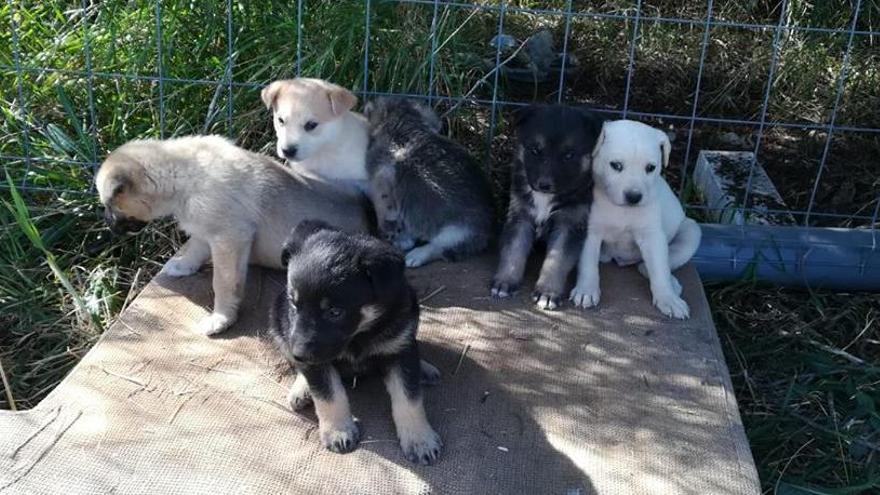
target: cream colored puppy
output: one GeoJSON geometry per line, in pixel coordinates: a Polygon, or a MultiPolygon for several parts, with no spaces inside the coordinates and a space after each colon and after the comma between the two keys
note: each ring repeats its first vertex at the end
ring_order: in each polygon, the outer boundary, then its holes
{"type": "Polygon", "coordinates": [[[194,136],[167,140],[138,140],[127,143],[112,152],[102,164],[96,178],[96,186],[105,209],[105,220],[113,231],[118,233],[137,231],[156,218],[172,217],[190,237],[178,253],[163,267],[162,274],[177,277],[194,274],[210,259],[213,264],[214,312],[198,324],[198,331],[209,335],[223,331],[235,321],[244,293],[248,263],[282,269],[282,249],[285,241],[295,226],[303,219],[319,219],[349,232],[367,232],[367,218],[361,202],[334,186],[297,174],[269,157],[249,152],[218,136],[194,136]]]}
{"type": "Polygon", "coordinates": [[[276,147],[278,156],[289,161],[293,167],[308,174],[351,185],[363,191],[367,180],[365,158],[368,141],[368,127],[366,119],[360,114],[350,111],[357,104],[357,97],[345,88],[323,80],[306,78],[274,81],[262,90],[261,97],[266,106],[273,114],[273,124],[277,138],[276,147]]]}
{"type": "Polygon", "coordinates": [[[593,153],[593,197],[586,240],[579,262],[577,283],[570,296],[575,305],[586,308],[597,305],[600,299],[599,262],[615,261],[621,266],[639,263],[639,271],[649,279],[654,305],[665,315],[680,319],[689,318],[689,307],[681,297],[681,285],[671,272],[686,263],[697,250],[701,237],[699,225],[693,220],[686,218],[681,204],[659,172],[668,165],[671,146],[668,136],[664,132],[635,121],[620,120],[605,123],[593,153]]]}

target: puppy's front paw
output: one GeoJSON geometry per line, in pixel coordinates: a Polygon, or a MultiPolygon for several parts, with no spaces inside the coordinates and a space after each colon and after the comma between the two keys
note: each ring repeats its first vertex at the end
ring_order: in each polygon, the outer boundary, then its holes
{"type": "Polygon", "coordinates": [[[570,301],[572,301],[575,306],[582,308],[589,308],[597,306],[599,304],[601,292],[599,286],[598,281],[581,284],[579,282],[570,294],[570,301]]]}
{"type": "Polygon", "coordinates": [[[287,397],[288,402],[294,411],[300,411],[312,404],[312,398],[307,384],[304,379],[299,379],[299,376],[291,387],[287,397]]]}
{"type": "Polygon", "coordinates": [[[200,267],[195,265],[192,263],[185,260],[172,258],[164,265],[160,272],[163,275],[174,277],[183,277],[193,275],[198,271],[200,267]]]}
{"type": "Polygon", "coordinates": [[[654,295],[653,300],[654,305],[666,316],[678,319],[689,319],[689,308],[686,302],[678,296],[671,292],[667,294],[654,295]]]}
{"type": "Polygon", "coordinates": [[[196,328],[198,332],[204,335],[213,335],[222,332],[231,326],[234,321],[233,319],[225,315],[215,312],[199,321],[196,328]]]}
{"type": "Polygon", "coordinates": [[[402,433],[400,437],[400,444],[407,461],[424,465],[429,465],[435,462],[439,456],[442,448],[442,442],[438,434],[429,426],[426,426],[421,430],[402,433]]]}
{"type": "Polygon", "coordinates": [[[320,426],[320,438],[323,445],[329,450],[336,453],[347,453],[352,451],[357,447],[360,437],[360,433],[358,423],[352,417],[348,422],[341,425],[334,425],[334,427],[328,427],[320,426]]]}
{"type": "Polygon", "coordinates": [[[433,260],[431,249],[426,246],[421,246],[416,248],[415,248],[406,253],[405,258],[405,265],[412,268],[419,267],[433,260]]]}
{"type": "Polygon", "coordinates": [[[517,290],[519,286],[519,282],[511,282],[494,279],[491,288],[491,293],[492,297],[504,299],[513,295],[517,290]]]}
{"type": "Polygon", "coordinates": [[[532,300],[538,309],[550,311],[557,309],[560,306],[561,296],[558,292],[543,289],[538,286],[532,294],[532,300]]]}

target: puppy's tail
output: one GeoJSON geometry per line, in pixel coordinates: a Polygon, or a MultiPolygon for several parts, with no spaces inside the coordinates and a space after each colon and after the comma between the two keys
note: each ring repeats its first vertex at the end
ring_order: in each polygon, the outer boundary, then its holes
{"type": "Polygon", "coordinates": [[[675,236],[669,246],[669,260],[670,268],[674,271],[686,263],[692,258],[699,246],[701,239],[701,230],[698,223],[689,218],[685,218],[675,236]]]}

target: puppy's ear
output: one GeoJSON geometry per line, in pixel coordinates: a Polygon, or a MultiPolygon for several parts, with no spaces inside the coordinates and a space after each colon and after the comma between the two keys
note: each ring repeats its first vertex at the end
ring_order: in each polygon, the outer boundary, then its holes
{"type": "Polygon", "coordinates": [[[273,109],[275,102],[277,98],[278,94],[287,81],[279,80],[273,82],[261,90],[261,98],[265,105],[267,109],[273,109]]]}
{"type": "Polygon", "coordinates": [[[432,131],[435,133],[440,133],[443,127],[443,123],[437,114],[433,110],[423,103],[410,100],[409,103],[419,114],[423,123],[432,131]]]}
{"type": "Polygon", "coordinates": [[[327,94],[332,114],[337,117],[352,109],[357,103],[357,97],[350,91],[337,85],[333,85],[327,89],[327,94]]]}
{"type": "Polygon", "coordinates": [[[659,143],[662,159],[662,168],[666,168],[668,166],[671,150],[671,143],[668,135],[664,132],[658,129],[657,130],[659,137],[659,143]]]}
{"type": "Polygon", "coordinates": [[[314,234],[323,230],[333,230],[333,227],[323,221],[307,219],[302,221],[294,228],[282,247],[281,262],[282,266],[287,266],[289,259],[293,256],[298,254],[306,240],[314,234]]]}
{"type": "Polygon", "coordinates": [[[598,153],[598,151],[604,142],[605,138],[605,126],[607,121],[602,123],[600,132],[592,151],[592,157],[595,158],[598,153]]]}
{"type": "Polygon", "coordinates": [[[361,258],[360,263],[371,283],[377,299],[381,301],[389,300],[399,294],[400,286],[406,282],[404,273],[405,267],[403,257],[393,248],[376,241],[376,246],[361,258]]]}
{"type": "Polygon", "coordinates": [[[578,110],[581,112],[585,127],[590,134],[598,136],[601,132],[605,119],[597,114],[585,108],[582,108],[578,110]]]}
{"type": "Polygon", "coordinates": [[[512,114],[513,118],[513,123],[514,127],[520,127],[526,124],[528,120],[532,118],[537,111],[538,107],[534,105],[523,107],[514,110],[512,114]]]}
{"type": "Polygon", "coordinates": [[[363,109],[363,115],[369,120],[370,116],[375,109],[375,105],[373,101],[371,101],[366,103],[363,109]]]}
{"type": "Polygon", "coordinates": [[[116,175],[118,176],[114,177],[110,184],[111,188],[110,189],[111,191],[110,198],[115,198],[121,195],[131,191],[133,187],[133,183],[129,177],[116,175]]]}

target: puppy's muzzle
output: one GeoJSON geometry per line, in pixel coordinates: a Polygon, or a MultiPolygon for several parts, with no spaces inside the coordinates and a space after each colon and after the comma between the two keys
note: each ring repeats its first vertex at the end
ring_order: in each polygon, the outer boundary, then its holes
{"type": "Polygon", "coordinates": [[[104,220],[110,229],[112,233],[120,235],[127,233],[136,233],[143,229],[148,223],[133,218],[125,217],[119,217],[108,208],[104,210],[104,220]]]}
{"type": "Polygon", "coordinates": [[[295,160],[297,156],[298,151],[298,147],[294,145],[285,147],[282,151],[286,159],[291,160],[295,160]]]}
{"type": "Polygon", "coordinates": [[[642,193],[638,191],[624,191],[624,198],[628,205],[635,205],[639,204],[643,197],[642,193]]]}

